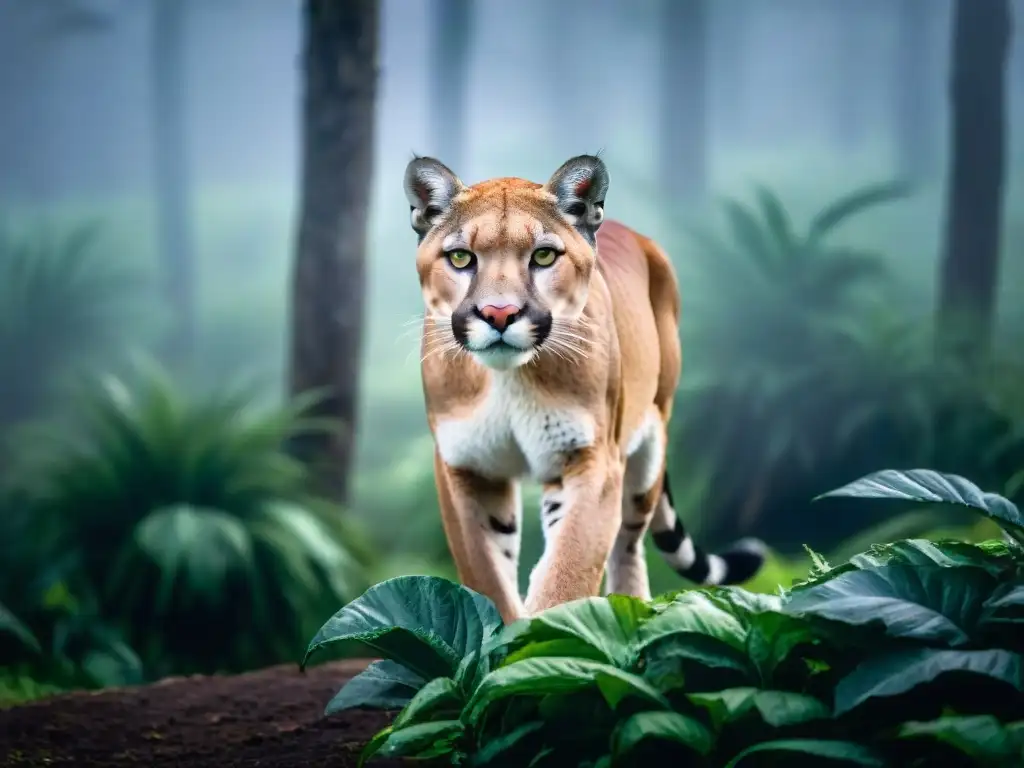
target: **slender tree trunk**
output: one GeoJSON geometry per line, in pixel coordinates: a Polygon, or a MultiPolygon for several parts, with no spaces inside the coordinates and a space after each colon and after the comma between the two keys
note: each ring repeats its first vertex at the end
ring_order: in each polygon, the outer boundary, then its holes
{"type": "Polygon", "coordinates": [[[317,415],[335,418],[340,424],[335,434],[304,438],[294,446],[301,458],[314,468],[322,490],[341,502],[347,501],[356,427],[365,286],[365,262],[374,148],[374,114],[378,74],[379,1],[375,0],[305,0],[305,87],[302,111],[302,157],[301,210],[292,283],[291,393],[298,394],[316,388],[328,392],[317,408],[317,415]]]}
{"type": "Polygon", "coordinates": [[[988,350],[994,317],[998,272],[1006,147],[1006,121],[1005,74],[1010,40],[1011,20],[1008,0],[957,0],[954,13],[952,70],[950,100],[952,118],[950,171],[946,207],[946,232],[940,279],[938,327],[941,348],[968,363],[983,360],[988,350]]]}
{"type": "Polygon", "coordinates": [[[432,153],[457,173],[464,173],[467,116],[466,103],[470,68],[469,53],[471,48],[472,0],[433,0],[431,67],[429,72],[430,90],[429,106],[432,153]]]}
{"type": "Polygon", "coordinates": [[[858,150],[864,137],[865,91],[869,85],[863,73],[862,59],[865,50],[870,50],[872,44],[866,33],[866,17],[875,9],[865,7],[866,3],[848,0],[835,0],[828,14],[839,28],[838,40],[833,52],[834,58],[835,78],[831,92],[832,104],[833,142],[844,151],[858,150]]]}
{"type": "Polygon", "coordinates": [[[662,191],[668,200],[683,203],[693,202],[704,194],[707,186],[706,69],[706,34],[709,9],[705,0],[662,0],[661,51],[660,149],[659,180],[662,191]]]}
{"type": "Polygon", "coordinates": [[[908,181],[918,181],[930,177],[935,154],[933,103],[928,97],[932,69],[929,65],[930,19],[936,13],[935,0],[899,0],[896,10],[897,46],[895,69],[894,107],[896,156],[901,176],[908,181]]]}
{"type": "Polygon", "coordinates": [[[184,32],[187,10],[187,0],[154,0],[152,15],[152,53],[151,66],[153,109],[153,144],[155,167],[157,246],[165,292],[174,321],[165,348],[166,360],[173,365],[187,364],[194,344],[196,327],[194,242],[191,227],[191,180],[189,171],[185,119],[185,89],[184,32]]]}

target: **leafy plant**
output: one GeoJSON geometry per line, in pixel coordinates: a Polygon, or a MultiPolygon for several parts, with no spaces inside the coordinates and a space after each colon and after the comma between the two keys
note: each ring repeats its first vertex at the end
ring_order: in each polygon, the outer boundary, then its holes
{"type": "Polygon", "coordinates": [[[383,657],[345,686],[328,706],[328,714],[356,706],[402,710],[366,747],[363,760],[375,755],[441,757],[456,765],[637,766],[675,758],[688,765],[741,766],[775,755],[786,763],[878,766],[961,759],[979,765],[1019,766],[1024,756],[1024,551],[1019,546],[1024,520],[1015,505],[958,477],[925,470],[876,472],[825,496],[921,504],[960,505],[998,521],[1008,538],[979,544],[911,539],[875,546],[843,563],[831,564],[812,552],[813,568],[804,581],[774,595],[757,595],[735,587],[682,590],[647,602],[620,595],[578,600],[503,627],[491,602],[472,591],[435,577],[404,577],[381,583],[329,619],[311,643],[303,663],[326,647],[348,657],[383,657]]]}
{"type": "Polygon", "coordinates": [[[69,589],[65,564],[46,549],[44,532],[32,529],[24,501],[9,491],[0,493],[0,562],[5,563],[0,575],[0,660],[5,666],[0,671],[0,703],[70,688],[89,688],[140,682],[142,671],[139,659],[119,634],[98,613],[96,603],[86,589],[76,596],[69,589]]]}
{"type": "Polygon", "coordinates": [[[80,421],[73,430],[40,429],[24,447],[32,516],[54,534],[50,551],[68,556],[74,587],[94,590],[100,613],[122,629],[129,644],[140,652],[149,674],[226,671],[288,659],[316,625],[309,623],[328,606],[350,598],[364,587],[358,536],[335,507],[309,494],[305,469],[283,451],[287,438],[301,431],[331,427],[303,416],[313,395],[276,410],[256,411],[243,393],[224,391],[191,398],[180,393],[157,367],[141,365],[133,384],[109,377],[88,391],[77,404],[80,421]]]}
{"type": "Polygon", "coordinates": [[[138,341],[142,318],[140,294],[144,287],[136,273],[97,248],[98,227],[82,226],[58,236],[39,234],[30,237],[0,230],[0,359],[18,363],[5,368],[4,390],[0,402],[0,426],[8,430],[12,424],[41,416],[54,405],[55,397],[72,377],[85,371],[94,371],[114,362],[130,341],[138,341]]]}
{"type": "Polygon", "coordinates": [[[712,543],[744,535],[767,535],[783,549],[797,546],[809,533],[828,548],[874,519],[875,510],[837,517],[821,528],[807,501],[818,493],[885,466],[929,466],[966,469],[979,480],[1003,488],[1024,461],[1024,439],[1004,444],[1015,423],[1002,399],[993,397],[1012,377],[962,369],[955,361],[937,359],[929,319],[908,309],[908,295],[888,272],[883,254],[841,243],[838,230],[874,208],[903,199],[909,190],[900,183],[883,183],[856,190],[824,207],[800,231],[775,193],[759,187],[752,205],[728,199],[722,205],[726,226],[722,237],[703,231],[692,232],[695,246],[679,266],[687,309],[682,318],[683,343],[689,362],[682,381],[672,438],[674,454],[687,464],[686,478],[696,463],[708,471],[705,497],[699,505],[709,522],[703,536],[712,543]]]}

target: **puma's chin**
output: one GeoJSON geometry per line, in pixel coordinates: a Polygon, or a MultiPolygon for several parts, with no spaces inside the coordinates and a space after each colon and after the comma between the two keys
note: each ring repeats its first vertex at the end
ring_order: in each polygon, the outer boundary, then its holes
{"type": "Polygon", "coordinates": [[[525,349],[512,346],[503,342],[498,342],[486,348],[477,350],[470,350],[473,357],[484,366],[497,371],[505,371],[520,367],[531,361],[536,353],[535,348],[525,349]]]}

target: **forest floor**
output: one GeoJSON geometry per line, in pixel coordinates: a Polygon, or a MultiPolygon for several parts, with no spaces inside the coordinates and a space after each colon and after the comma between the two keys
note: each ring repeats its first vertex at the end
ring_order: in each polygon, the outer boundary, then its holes
{"type": "MultiPolygon", "coordinates": [[[[136,766],[200,768],[315,766],[344,768],[356,766],[361,747],[391,719],[388,713],[351,711],[324,718],[323,709],[342,684],[367,666],[365,661],[343,661],[312,667],[302,674],[295,665],[284,665],[235,676],[196,676],[169,678],[148,686],[64,694],[0,711],[0,766],[136,766]]],[[[372,766],[400,766],[400,762],[375,759],[372,766]]]]}

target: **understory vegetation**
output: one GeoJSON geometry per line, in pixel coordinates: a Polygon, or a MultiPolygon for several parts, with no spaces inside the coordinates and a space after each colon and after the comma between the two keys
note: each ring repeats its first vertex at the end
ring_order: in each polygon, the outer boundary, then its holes
{"type": "MultiPolygon", "coordinates": [[[[287,448],[295,434],[335,427],[306,417],[316,392],[290,403],[281,394],[288,238],[269,213],[288,206],[262,199],[249,211],[222,216],[232,226],[214,236],[209,213],[199,223],[200,239],[216,252],[201,253],[199,340],[191,367],[154,364],[168,322],[152,263],[132,250],[144,233],[107,226],[25,226],[0,232],[0,350],[7,361],[0,417],[0,705],[71,688],[143,682],[168,674],[239,671],[293,659],[325,616],[375,582],[410,573],[456,578],[440,525],[412,335],[400,328],[420,303],[413,272],[399,285],[392,262],[369,264],[377,273],[368,301],[367,356],[354,499],[347,510],[318,496],[287,448]],[[257,234],[237,235],[257,219],[257,234]]],[[[808,499],[885,467],[925,466],[962,475],[1019,503],[1024,495],[1024,401],[1020,396],[1020,297],[1011,296],[989,363],[977,369],[935,356],[928,291],[919,289],[922,259],[907,267],[903,251],[920,251],[917,238],[891,231],[906,207],[920,204],[903,184],[862,185],[822,206],[823,194],[786,194],[765,188],[727,199],[683,231],[661,237],[676,263],[683,294],[682,332],[686,361],[672,426],[669,465],[677,505],[694,535],[712,548],[738,536],[758,535],[772,546],[767,565],[746,590],[766,594],[803,576],[813,564],[802,543],[841,563],[876,542],[901,539],[985,541],[996,526],[947,506],[892,515],[885,508],[832,498],[830,515],[808,499]]],[[[525,489],[523,563],[537,561],[542,547],[536,491],[525,489]]],[[[648,563],[655,592],[679,588],[678,576],[653,552],[648,563]]],[[[410,253],[409,235],[376,232],[373,253],[410,253]]],[[[624,199],[615,216],[643,228],[654,207],[624,199]]],[[[1021,241],[1020,215],[1011,203],[1007,253],[1021,241]]],[[[1008,264],[1006,283],[1021,276],[1008,264]]]]}
{"type": "Polygon", "coordinates": [[[310,643],[303,664],[316,655],[381,658],[343,687],[325,709],[328,715],[354,708],[401,709],[394,721],[368,744],[362,755],[432,757],[457,766],[643,766],[670,759],[677,765],[712,766],[848,764],[861,766],[944,765],[1020,766],[1024,758],[1024,517],[1013,503],[962,478],[929,470],[882,470],[825,494],[818,505],[843,498],[859,507],[892,504],[964,506],[994,521],[1005,535],[982,543],[904,539],[874,545],[839,564],[812,553],[813,566],[805,578],[771,596],[733,587],[680,590],[647,602],[620,595],[574,601],[504,627],[495,606],[482,595],[438,577],[399,577],[377,585],[328,620],[310,643]]]}

